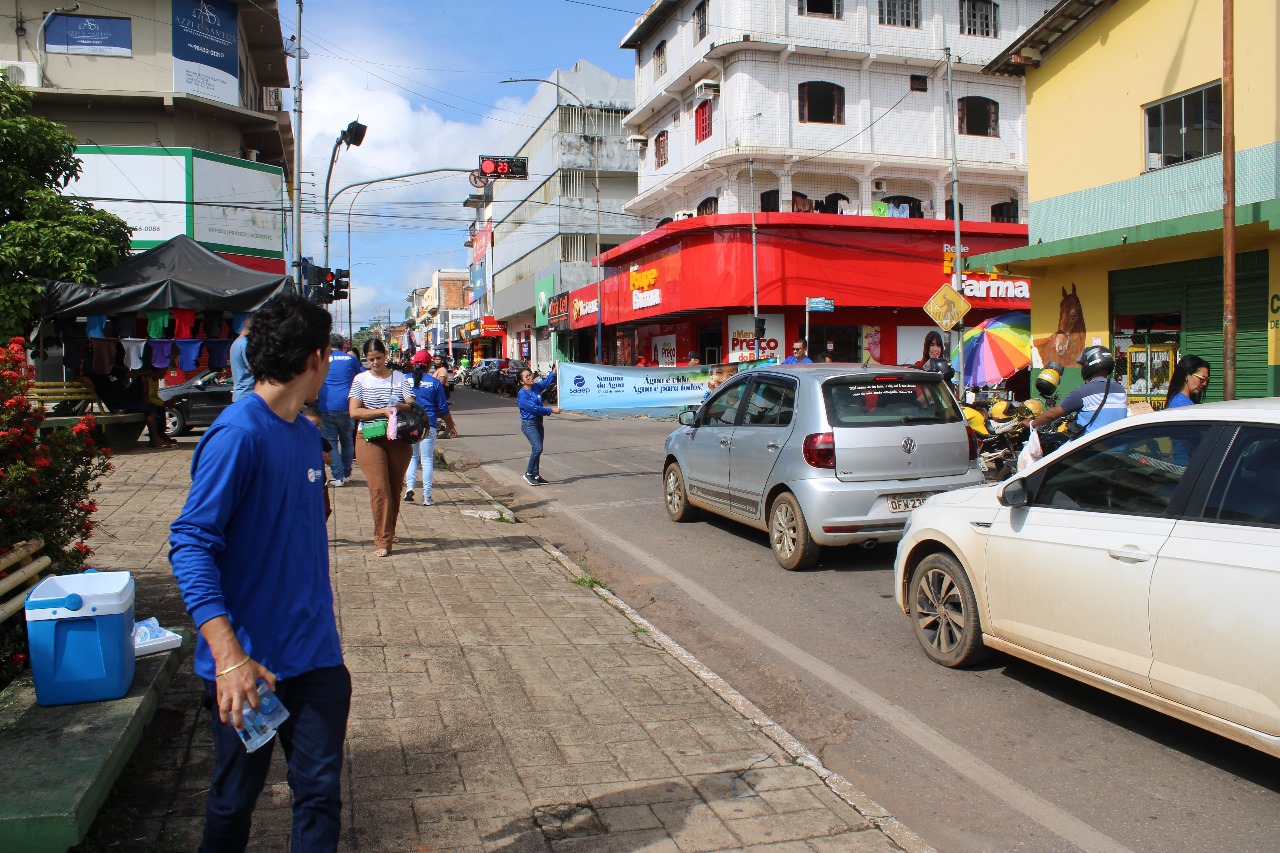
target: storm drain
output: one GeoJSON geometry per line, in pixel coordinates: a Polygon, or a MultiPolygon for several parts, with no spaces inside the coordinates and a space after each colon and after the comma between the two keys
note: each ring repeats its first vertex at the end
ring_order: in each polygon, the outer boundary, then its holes
{"type": "Polygon", "coordinates": [[[556,840],[594,836],[606,834],[608,830],[592,807],[586,804],[559,804],[547,806],[541,806],[534,809],[533,816],[540,829],[549,840],[556,840]]]}

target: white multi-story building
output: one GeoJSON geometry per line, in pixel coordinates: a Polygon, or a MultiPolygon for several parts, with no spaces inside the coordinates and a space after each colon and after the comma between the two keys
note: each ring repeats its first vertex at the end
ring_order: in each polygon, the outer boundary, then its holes
{"type": "Polygon", "coordinates": [[[651,225],[707,214],[770,211],[950,218],[952,139],[958,139],[961,218],[976,222],[1021,222],[1026,208],[1026,148],[1025,97],[1021,80],[982,77],[979,70],[1054,4],[1051,0],[656,0],[621,42],[636,53],[636,106],[623,123],[639,153],[639,192],[625,207],[651,225]],[[952,56],[952,103],[947,96],[947,55],[952,56]]]}

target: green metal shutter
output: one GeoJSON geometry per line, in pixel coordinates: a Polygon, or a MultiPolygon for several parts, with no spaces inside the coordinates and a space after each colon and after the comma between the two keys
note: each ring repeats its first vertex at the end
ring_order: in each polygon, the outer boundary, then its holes
{"type": "MultiPolygon", "coordinates": [[[[1268,289],[1266,277],[1239,276],[1237,282],[1236,397],[1241,398],[1265,397],[1270,395],[1267,330],[1267,309],[1268,289]]],[[[1199,355],[1211,364],[1212,382],[1205,399],[1211,401],[1222,400],[1223,354],[1223,304],[1221,283],[1186,288],[1186,310],[1183,317],[1182,353],[1199,355]]]]}

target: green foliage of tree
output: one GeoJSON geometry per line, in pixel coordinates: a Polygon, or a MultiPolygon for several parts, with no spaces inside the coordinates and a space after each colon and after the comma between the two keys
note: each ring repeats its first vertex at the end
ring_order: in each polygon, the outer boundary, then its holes
{"type": "Polygon", "coordinates": [[[115,266],[128,252],[132,230],[123,220],[84,201],[61,195],[66,186],[81,174],[81,162],[75,155],[76,139],[65,127],[31,114],[32,95],[0,77],[0,340],[22,333],[35,315],[45,279],[86,283],[94,281],[97,271],[115,266]]]}

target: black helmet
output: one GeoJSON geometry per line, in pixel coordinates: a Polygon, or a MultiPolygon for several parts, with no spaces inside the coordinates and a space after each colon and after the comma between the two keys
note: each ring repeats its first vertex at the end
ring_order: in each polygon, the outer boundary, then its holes
{"type": "Polygon", "coordinates": [[[953,378],[955,374],[955,370],[950,360],[943,358],[932,358],[924,363],[923,369],[942,374],[945,381],[950,382],[953,378]]]}
{"type": "Polygon", "coordinates": [[[1114,358],[1110,350],[1105,346],[1095,345],[1084,349],[1077,361],[1081,368],[1083,379],[1088,380],[1096,376],[1106,376],[1111,374],[1115,366],[1114,358]]]}
{"type": "Polygon", "coordinates": [[[430,427],[429,420],[425,411],[416,407],[397,413],[397,429],[396,440],[412,444],[420,442],[429,434],[430,427]]]}

